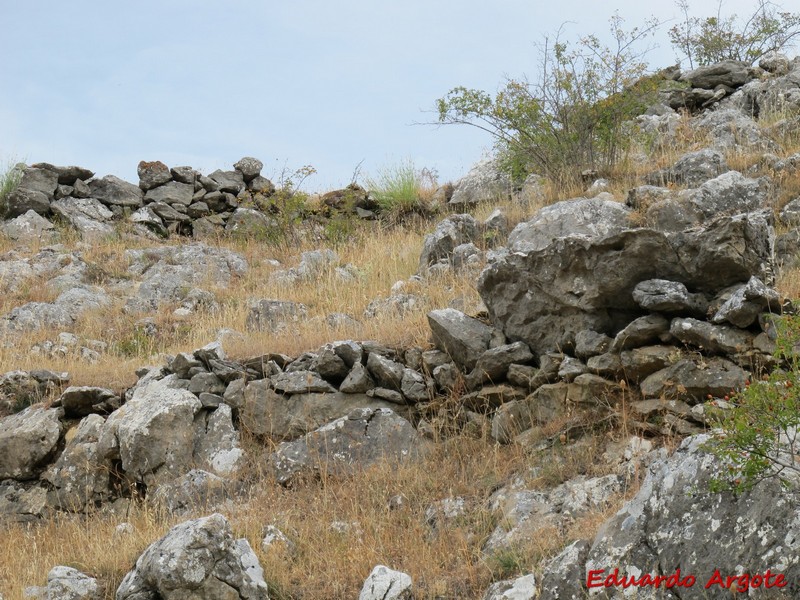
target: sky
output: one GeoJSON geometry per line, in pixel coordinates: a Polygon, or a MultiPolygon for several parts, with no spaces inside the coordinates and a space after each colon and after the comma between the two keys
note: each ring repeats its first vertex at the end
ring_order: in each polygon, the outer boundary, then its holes
{"type": "MultiPolygon", "coordinates": [[[[652,16],[669,21],[651,41],[658,46],[646,56],[655,69],[677,63],[666,32],[677,20],[680,10],[669,2],[573,0],[546,1],[536,0],[224,0],[140,0],[133,2],[74,0],[0,0],[0,165],[14,161],[79,165],[137,183],[136,166],[140,160],[161,160],[170,166],[189,165],[205,173],[228,168],[242,156],[254,156],[264,162],[263,174],[277,181],[307,164],[318,172],[303,184],[306,191],[323,191],[347,185],[357,171],[363,180],[405,162],[437,172],[441,183],[456,180],[493,147],[491,137],[469,126],[435,126],[435,101],[457,85],[495,92],[506,78],[536,77],[539,62],[538,45],[562,25],[569,39],[592,33],[604,38],[615,9],[633,27],[652,16]]],[[[722,14],[751,15],[756,0],[725,0],[722,14]]],[[[691,0],[692,15],[705,17],[717,13],[717,0],[691,0]]]]}

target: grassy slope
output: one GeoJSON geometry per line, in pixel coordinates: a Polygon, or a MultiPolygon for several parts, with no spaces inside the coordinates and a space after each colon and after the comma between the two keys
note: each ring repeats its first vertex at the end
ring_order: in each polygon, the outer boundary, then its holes
{"type": "MultiPolygon", "coordinates": [[[[251,499],[229,510],[236,534],[246,536],[260,557],[275,598],[356,597],[364,579],[375,564],[382,563],[411,573],[418,598],[478,598],[491,581],[538,568],[539,559],[553,554],[573,539],[589,537],[608,514],[594,513],[563,531],[555,531],[512,555],[486,561],[479,549],[497,519],[482,507],[433,534],[423,520],[428,504],[453,494],[467,496],[480,508],[493,489],[520,474],[533,485],[552,485],[579,473],[602,474],[597,448],[578,446],[530,454],[520,447],[497,447],[484,436],[463,434],[440,443],[423,462],[393,470],[378,467],[345,480],[306,481],[287,491],[270,483],[262,468],[267,448],[246,439],[251,460],[244,476],[256,483],[251,499]],[[260,550],[261,527],[274,522],[297,543],[296,553],[260,550]],[[408,507],[394,512],[387,509],[388,498],[403,493],[408,507]],[[341,534],[330,528],[332,521],[358,522],[358,528],[341,534]],[[537,479],[530,475],[532,467],[542,467],[537,479]]],[[[107,341],[113,349],[92,366],[72,358],[46,359],[28,354],[31,344],[56,337],[58,330],[29,333],[15,346],[0,349],[0,372],[22,368],[45,368],[70,371],[74,385],[101,385],[119,389],[134,382],[134,368],[163,362],[162,355],[196,348],[212,340],[223,326],[245,332],[246,298],[280,298],[308,303],[312,318],[333,312],[346,312],[358,317],[373,298],[388,295],[392,284],[415,273],[424,234],[432,228],[432,221],[391,228],[374,227],[337,249],[343,262],[353,263],[363,274],[357,282],[342,284],[332,276],[284,289],[268,283],[270,257],[291,266],[301,250],[320,247],[280,248],[256,242],[218,242],[245,254],[251,267],[248,274],[217,294],[222,309],[218,313],[199,315],[184,323],[171,316],[172,306],[155,315],[161,333],[153,342],[126,356],[113,348],[129,348],[137,316],[123,314],[119,305],[86,317],[72,331],[82,337],[107,341]]],[[[0,588],[6,600],[20,598],[25,586],[42,584],[51,566],[66,564],[102,578],[108,599],[142,550],[178,521],[141,508],[122,506],[120,514],[88,518],[61,518],[34,527],[12,526],[2,533],[4,543],[0,545],[0,588]],[[134,524],[134,534],[115,537],[115,525],[126,520],[134,524]]],[[[376,339],[392,345],[428,345],[427,310],[447,305],[456,295],[478,300],[473,280],[448,276],[408,291],[424,294],[428,299],[419,309],[403,317],[365,321],[359,328],[332,330],[316,319],[300,327],[298,334],[250,334],[229,346],[230,354],[239,358],[271,351],[295,355],[335,339],[376,339]]],[[[684,124],[674,145],[650,154],[644,162],[624,165],[612,180],[612,190],[620,200],[644,172],[670,164],[683,152],[705,146],[695,130],[684,124]]],[[[87,261],[102,266],[101,279],[125,276],[124,243],[113,240],[85,247],[74,239],[67,239],[66,246],[79,249],[87,261]]],[[[37,281],[0,298],[0,315],[26,301],[52,299],[37,281]]],[[[800,193],[800,174],[779,175],[773,201],[777,208],[800,193]]],[[[778,281],[782,292],[789,297],[800,297],[800,273],[788,272],[778,281]]],[[[732,154],[728,158],[732,167],[744,170],[758,162],[758,154],[732,154]]],[[[527,217],[536,207],[521,208],[518,204],[504,206],[513,223],[527,217]]],[[[581,190],[549,190],[547,201],[578,196],[581,190]]],[[[783,140],[781,155],[788,156],[800,148],[796,140],[783,140]]],[[[615,429],[608,436],[619,440],[630,432],[615,429]]],[[[493,206],[477,208],[475,216],[486,217],[493,206]]],[[[12,250],[12,244],[0,241],[0,252],[12,250]]],[[[32,255],[36,248],[19,253],[32,255]]]]}

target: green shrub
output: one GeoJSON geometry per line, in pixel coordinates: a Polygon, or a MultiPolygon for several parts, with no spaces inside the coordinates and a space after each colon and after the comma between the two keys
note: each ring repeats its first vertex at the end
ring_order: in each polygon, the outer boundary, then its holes
{"type": "Polygon", "coordinates": [[[787,474],[800,475],[800,397],[800,316],[776,318],[778,332],[776,358],[779,364],[768,377],[758,381],[748,382],[744,389],[733,394],[726,403],[730,405],[714,411],[714,424],[718,429],[706,448],[721,458],[727,472],[721,474],[712,481],[712,491],[728,490],[737,492],[749,489],[763,480],[776,478],[787,484],[787,474]]]}
{"type": "Polygon", "coordinates": [[[714,63],[727,59],[739,60],[752,64],[768,52],[785,50],[792,45],[793,41],[800,33],[800,13],[780,12],[777,5],[767,0],[757,0],[755,11],[744,19],[735,16],[721,16],[722,0],[719,1],[716,15],[703,18],[689,17],[689,0],[679,0],[676,4],[683,12],[683,21],[670,29],[669,35],[672,46],[688,60],[690,68],[714,63]]]}
{"type": "Polygon", "coordinates": [[[366,183],[371,195],[377,203],[381,213],[391,218],[401,218],[406,215],[415,213],[423,214],[428,211],[425,200],[436,188],[436,177],[434,173],[426,169],[417,169],[409,158],[394,165],[386,166],[379,170],[375,178],[366,178],[366,183]]]}
{"type": "Polygon", "coordinates": [[[568,184],[580,179],[581,172],[587,169],[609,172],[627,150],[631,140],[625,122],[640,114],[653,99],[657,87],[655,78],[641,81],[647,66],[642,59],[647,50],[637,51],[637,47],[661,25],[656,21],[648,21],[644,27],[625,31],[622,19],[617,13],[610,21],[614,47],[604,47],[595,35],[586,36],[573,46],[561,40],[561,30],[553,42],[547,39],[540,49],[541,67],[538,82],[532,84],[525,79],[508,79],[496,95],[463,87],[455,88],[437,102],[438,122],[444,124],[468,124],[490,133],[496,140],[498,150],[515,178],[520,179],[530,171],[545,175],[559,184],[568,184]]]}
{"type": "Polygon", "coordinates": [[[20,164],[12,160],[5,163],[0,171],[0,215],[5,214],[7,205],[7,199],[17,188],[21,180],[23,172],[20,164]]]}

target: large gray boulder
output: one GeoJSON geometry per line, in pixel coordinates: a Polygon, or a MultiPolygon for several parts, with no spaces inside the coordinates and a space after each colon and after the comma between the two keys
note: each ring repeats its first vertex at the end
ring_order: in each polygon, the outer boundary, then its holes
{"type": "Polygon", "coordinates": [[[71,567],[61,566],[56,566],[48,573],[46,586],[39,588],[29,588],[25,590],[25,597],[40,600],[100,600],[102,596],[102,588],[97,580],[71,567]]]}
{"type": "MultiPolygon", "coordinates": [[[[777,480],[764,480],[752,489],[737,496],[730,493],[710,493],[710,481],[725,471],[725,465],[703,448],[709,436],[700,435],[686,439],[674,454],[651,465],[644,482],[637,495],[600,529],[588,554],[584,574],[597,570],[608,574],[615,568],[626,574],[670,575],[680,569],[682,577],[693,573],[697,579],[695,586],[686,590],[686,598],[703,597],[704,587],[717,570],[724,578],[745,572],[750,574],[781,573],[788,584],[780,592],[795,598],[800,592],[800,519],[796,499],[800,484],[797,472],[783,471],[789,477],[790,489],[784,489],[777,480]]],[[[729,591],[717,585],[707,591],[709,598],[729,597],[729,591]]],[[[605,597],[622,598],[624,589],[616,588],[605,597]]],[[[755,597],[779,597],[766,594],[755,597]]],[[[753,592],[765,592],[763,587],[753,592]]]]}
{"type": "Polygon", "coordinates": [[[481,356],[488,349],[494,333],[491,327],[455,309],[448,308],[431,311],[427,316],[435,346],[440,350],[448,354],[458,365],[467,370],[472,370],[481,356]]]}
{"type": "Polygon", "coordinates": [[[47,163],[34,163],[31,167],[55,172],[58,178],[58,184],[74,186],[77,180],[87,181],[94,176],[94,172],[88,169],[78,166],[57,166],[47,163]]]}
{"type": "Polygon", "coordinates": [[[49,503],[53,506],[63,510],[81,512],[88,506],[94,506],[94,501],[107,498],[110,493],[109,486],[110,470],[106,461],[102,460],[97,453],[97,443],[105,420],[100,415],[90,415],[81,421],[58,459],[44,474],[42,479],[51,484],[52,488],[48,495],[49,503]]]}
{"type": "Polygon", "coordinates": [[[241,173],[245,182],[250,182],[261,174],[261,172],[263,165],[262,161],[252,157],[244,157],[234,164],[234,168],[241,173]]]}
{"type": "Polygon", "coordinates": [[[771,261],[773,233],[768,216],[761,212],[717,218],[705,228],[669,233],[642,228],[596,238],[576,237],[560,237],[543,249],[497,255],[482,272],[478,282],[478,289],[494,324],[500,328],[510,341],[525,341],[535,354],[573,347],[576,334],[583,330],[614,335],[641,313],[632,291],[641,281],[661,279],[682,283],[690,289],[713,296],[725,287],[748,280],[754,275],[764,277],[771,261]]]}
{"type": "Polygon", "coordinates": [[[53,212],[79,232],[83,236],[99,236],[113,234],[114,228],[110,223],[114,214],[102,203],[98,200],[93,198],[75,198],[69,197],[52,202],[51,207],[53,212]]]}
{"type": "Polygon", "coordinates": [[[164,537],[147,548],[137,560],[135,568],[126,575],[116,593],[116,600],[154,600],[158,598],[170,599],[215,600],[234,598],[238,600],[268,600],[268,591],[262,569],[253,551],[246,539],[234,540],[231,527],[226,518],[216,513],[208,517],[187,521],[172,528],[164,537]]]}
{"type": "Polygon", "coordinates": [[[77,319],[84,313],[102,308],[110,304],[111,300],[102,288],[82,285],[64,291],[52,302],[31,302],[16,307],[9,313],[0,318],[0,327],[4,327],[9,332],[17,332],[45,327],[59,328],[63,329],[72,327],[77,319]]]}
{"type": "Polygon", "coordinates": [[[226,249],[210,247],[203,243],[195,243],[176,246],[162,246],[143,249],[133,249],[125,251],[125,257],[129,261],[128,274],[141,280],[134,296],[129,298],[126,308],[133,312],[155,310],[164,303],[181,301],[196,287],[210,281],[219,287],[227,287],[234,278],[244,275],[248,268],[247,260],[240,254],[226,249]]]}
{"type": "Polygon", "coordinates": [[[732,362],[720,357],[712,357],[697,361],[689,359],[684,359],[651,374],[641,382],[640,387],[643,398],[654,398],[679,399],[691,404],[697,404],[705,401],[709,395],[719,399],[744,387],[749,374],[732,362]]]}
{"type": "Polygon", "coordinates": [[[33,405],[16,414],[0,419],[0,480],[7,479],[25,480],[34,478],[53,456],[63,432],[63,427],[59,419],[63,416],[63,409],[46,408],[41,405],[33,405]]]}
{"type": "Polygon", "coordinates": [[[731,60],[725,60],[714,64],[702,66],[681,75],[680,80],[687,82],[693,87],[712,90],[720,86],[733,89],[742,86],[754,77],[754,73],[746,62],[731,60]]]}
{"type": "Polygon", "coordinates": [[[171,205],[178,204],[176,205],[190,206],[194,192],[194,185],[171,181],[163,185],[149,190],[145,195],[145,201],[149,203],[152,202],[162,202],[171,205]]]}
{"type": "Polygon", "coordinates": [[[172,175],[168,166],[160,161],[140,161],[137,167],[137,172],[139,179],[139,187],[145,192],[153,188],[166,184],[172,180],[172,175]]]}
{"type": "Polygon", "coordinates": [[[192,468],[195,433],[194,418],[203,406],[198,398],[188,390],[170,388],[165,383],[155,380],[135,388],[130,400],[109,416],[100,433],[98,444],[98,454],[105,460],[119,460],[126,475],[130,481],[143,482],[148,485],[165,482],[184,474],[192,468]]]}
{"type": "Polygon", "coordinates": [[[23,169],[18,188],[28,190],[39,192],[51,198],[53,197],[58,183],[58,174],[51,169],[30,166],[23,169]]]}
{"type": "Polygon", "coordinates": [[[45,484],[37,482],[20,482],[9,479],[0,482],[0,515],[5,522],[12,522],[27,523],[34,522],[46,516],[51,508],[48,502],[48,491],[45,484]]]}
{"type": "Polygon", "coordinates": [[[511,252],[524,252],[543,249],[559,238],[570,236],[584,236],[591,238],[618,233],[631,227],[630,216],[632,212],[629,208],[617,202],[607,200],[578,198],[559,202],[541,209],[531,219],[516,226],[509,236],[508,247],[511,252]]]}
{"type": "Polygon", "coordinates": [[[443,259],[449,259],[456,247],[463,244],[477,241],[479,234],[479,224],[470,214],[459,214],[450,216],[438,223],[434,231],[425,237],[419,263],[419,273],[425,273],[430,266],[443,259]]]}
{"type": "Polygon", "coordinates": [[[467,175],[457,182],[450,200],[449,204],[453,206],[467,206],[477,204],[481,202],[494,202],[510,197],[512,190],[512,184],[510,175],[506,170],[502,169],[495,159],[489,158],[480,161],[471,168],[467,175]]]}
{"type": "Polygon", "coordinates": [[[728,170],[728,166],[723,154],[719,150],[711,149],[704,149],[687,153],[680,157],[669,171],[668,179],[690,187],[696,187],[728,170]]]}
{"type": "Polygon", "coordinates": [[[100,179],[96,179],[89,182],[92,197],[107,205],[138,208],[143,204],[143,192],[138,186],[127,182],[113,175],[108,175],[100,179]]]}
{"type": "Polygon", "coordinates": [[[5,215],[9,219],[26,213],[31,210],[41,215],[46,215],[50,213],[51,198],[39,191],[22,188],[18,188],[7,196],[5,215]]]}
{"type": "Polygon", "coordinates": [[[416,456],[419,451],[419,438],[413,426],[406,420],[389,409],[358,408],[345,417],[337,419],[295,441],[281,443],[271,459],[279,483],[287,483],[300,472],[325,470],[333,474],[351,472],[357,469],[365,468],[382,460],[397,461],[416,456]]]}
{"type": "Polygon", "coordinates": [[[719,216],[755,211],[761,208],[766,208],[766,204],[769,186],[769,182],[766,178],[756,179],[747,178],[737,171],[728,171],[703,183],[692,196],[692,203],[701,214],[704,221],[719,216]]]}
{"type": "Polygon", "coordinates": [[[1,224],[0,225],[0,231],[9,238],[14,241],[29,242],[38,240],[49,241],[55,237],[56,233],[55,227],[51,221],[43,217],[33,210],[29,210],[22,214],[1,224]]]}
{"type": "Polygon", "coordinates": [[[277,439],[294,439],[316,429],[329,422],[347,415],[357,408],[393,408],[388,402],[368,397],[362,393],[301,393],[288,396],[272,390],[268,379],[249,382],[244,389],[244,404],[240,413],[241,426],[250,433],[261,436],[267,436],[277,439]]]}

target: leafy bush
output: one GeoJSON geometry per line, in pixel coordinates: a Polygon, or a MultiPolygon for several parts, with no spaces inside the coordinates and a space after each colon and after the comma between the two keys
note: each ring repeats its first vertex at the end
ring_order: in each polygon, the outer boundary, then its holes
{"type": "Polygon", "coordinates": [[[399,219],[407,215],[415,213],[424,214],[427,210],[426,199],[436,190],[436,174],[426,169],[418,169],[409,158],[394,165],[387,166],[379,170],[376,178],[366,178],[366,184],[382,213],[391,218],[399,219]]]}
{"type": "Polygon", "coordinates": [[[658,28],[659,22],[651,20],[644,27],[625,31],[623,18],[617,14],[609,21],[614,47],[604,47],[594,34],[583,38],[573,47],[561,40],[560,30],[553,43],[546,39],[541,49],[541,66],[538,83],[533,84],[524,79],[509,79],[495,96],[480,90],[457,87],[437,101],[438,122],[444,124],[467,124],[486,131],[495,137],[499,151],[515,178],[520,179],[530,172],[544,174],[559,184],[568,184],[578,179],[584,169],[609,172],[628,149],[630,137],[624,123],[643,112],[653,97],[658,82],[656,78],[641,79],[647,69],[643,57],[647,50],[637,50],[637,46],[658,28]]]}
{"type": "Polygon", "coordinates": [[[722,459],[728,471],[712,481],[712,489],[716,491],[729,490],[737,492],[749,489],[763,480],[775,478],[787,483],[786,474],[800,475],[800,393],[800,317],[794,316],[775,320],[778,331],[776,358],[780,362],[769,376],[760,381],[748,382],[745,389],[732,395],[727,406],[716,411],[715,424],[719,430],[706,447],[722,459]]]}
{"type": "Polygon", "coordinates": [[[727,59],[733,59],[753,64],[761,57],[769,52],[782,50],[792,45],[792,41],[800,34],[800,14],[778,11],[779,7],[768,0],[757,0],[756,10],[742,22],[736,15],[725,17],[721,15],[722,1],[719,1],[716,15],[704,18],[689,17],[689,0],[678,0],[677,5],[683,13],[683,22],[670,28],[669,35],[673,47],[688,59],[690,67],[712,64],[727,59]]]}

